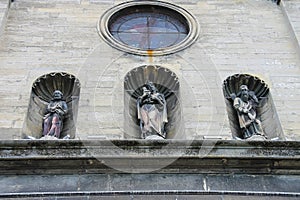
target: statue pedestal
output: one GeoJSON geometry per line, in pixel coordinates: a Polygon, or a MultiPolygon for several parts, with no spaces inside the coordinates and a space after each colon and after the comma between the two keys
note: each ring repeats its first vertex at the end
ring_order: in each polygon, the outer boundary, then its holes
{"type": "Polygon", "coordinates": [[[254,135],[246,139],[248,141],[263,141],[267,139],[263,136],[261,135],[260,135],[254,135]]]}
{"type": "Polygon", "coordinates": [[[58,138],[53,136],[46,135],[42,137],[41,136],[40,140],[58,140],[58,138]]]}
{"type": "Polygon", "coordinates": [[[157,135],[150,135],[152,136],[148,136],[144,139],[149,140],[164,140],[164,138],[157,135]]]}

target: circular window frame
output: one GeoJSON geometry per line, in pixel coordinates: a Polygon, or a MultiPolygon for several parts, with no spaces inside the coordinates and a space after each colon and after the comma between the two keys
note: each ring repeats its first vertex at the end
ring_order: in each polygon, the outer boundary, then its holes
{"type": "Polygon", "coordinates": [[[199,33],[199,26],[197,21],[195,17],[190,13],[186,10],[178,6],[166,2],[158,1],[153,1],[146,0],[142,1],[133,1],[122,3],[111,8],[104,12],[102,16],[101,16],[97,25],[98,33],[106,43],[115,48],[124,52],[125,52],[137,55],[150,56],[157,56],[166,55],[178,52],[188,47],[198,39],[199,33]],[[184,17],[187,23],[188,27],[187,27],[189,31],[186,37],[180,42],[176,44],[169,47],[161,48],[150,50],[142,50],[128,45],[123,43],[115,38],[110,32],[109,27],[109,22],[112,16],[116,13],[124,9],[137,6],[141,6],[142,5],[150,5],[167,8],[184,17]]]}

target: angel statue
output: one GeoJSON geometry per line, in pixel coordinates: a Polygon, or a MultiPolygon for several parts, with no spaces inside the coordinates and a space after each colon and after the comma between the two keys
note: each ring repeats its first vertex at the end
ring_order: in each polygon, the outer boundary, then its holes
{"type": "Polygon", "coordinates": [[[157,89],[152,82],[147,82],[143,88],[143,94],[137,98],[137,113],[140,124],[141,132],[141,137],[144,139],[166,139],[166,134],[165,125],[168,121],[167,116],[167,109],[166,102],[165,98],[163,94],[159,93],[157,89]]]}

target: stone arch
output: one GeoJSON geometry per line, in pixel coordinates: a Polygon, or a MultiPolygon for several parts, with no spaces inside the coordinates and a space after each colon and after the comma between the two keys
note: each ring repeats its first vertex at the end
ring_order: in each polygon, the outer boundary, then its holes
{"type": "Polygon", "coordinates": [[[124,104],[125,126],[124,124],[125,132],[125,138],[140,138],[140,129],[137,117],[136,103],[138,96],[142,95],[142,88],[147,81],[153,82],[160,93],[164,94],[167,102],[168,118],[168,122],[166,126],[167,135],[167,139],[172,139],[181,137],[183,123],[181,111],[180,96],[180,87],[179,80],[176,74],[170,70],[166,68],[160,66],[148,65],[144,65],[136,68],[128,72],[125,77],[124,82],[124,104]]]}
{"type": "Polygon", "coordinates": [[[61,134],[61,138],[69,134],[73,138],[75,137],[76,127],[76,122],[78,110],[78,106],[80,91],[80,83],[78,79],[73,75],[63,72],[55,72],[43,75],[38,78],[33,82],[31,92],[29,105],[25,122],[23,129],[23,137],[28,136],[32,136],[39,139],[42,135],[42,129],[43,117],[46,111],[46,108],[51,99],[54,90],[60,90],[64,95],[64,99],[68,106],[68,112],[64,119],[63,128],[61,134]]]}
{"type": "Polygon", "coordinates": [[[264,81],[257,77],[247,74],[236,74],[228,77],[223,83],[223,92],[225,99],[226,107],[228,115],[230,127],[232,134],[233,138],[242,139],[242,135],[240,130],[237,113],[233,106],[233,101],[230,94],[237,94],[241,85],[247,85],[249,90],[253,91],[257,97],[259,101],[259,105],[257,108],[257,116],[260,120],[262,124],[263,129],[268,139],[273,139],[277,138],[280,139],[284,139],[284,135],[282,129],[270,91],[269,87],[264,81]]]}

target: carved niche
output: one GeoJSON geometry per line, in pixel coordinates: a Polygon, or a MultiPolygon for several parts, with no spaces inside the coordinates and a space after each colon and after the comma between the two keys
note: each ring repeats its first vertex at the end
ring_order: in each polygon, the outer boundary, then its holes
{"type": "Polygon", "coordinates": [[[70,138],[74,138],[76,130],[76,122],[78,110],[78,106],[80,91],[80,83],[78,79],[74,76],[70,74],[63,72],[55,72],[43,75],[36,79],[32,85],[30,100],[26,117],[23,128],[23,138],[30,136],[36,138],[41,138],[43,129],[42,128],[44,115],[46,114],[46,110],[47,106],[53,97],[52,97],[54,90],[60,90],[63,94],[63,100],[67,103],[68,111],[64,118],[63,127],[60,135],[60,139],[70,134],[70,138]]]}
{"type": "Polygon", "coordinates": [[[264,139],[273,140],[277,139],[284,140],[284,135],[282,129],[271,94],[270,90],[268,86],[264,81],[257,77],[247,74],[236,74],[227,78],[223,83],[223,94],[224,94],[229,123],[233,138],[238,139],[264,139]],[[254,137],[245,138],[245,136],[239,122],[239,118],[237,110],[234,107],[234,95],[241,93],[241,86],[247,86],[248,90],[256,97],[258,101],[256,107],[256,118],[261,122],[261,126],[263,131],[264,137],[260,137],[259,135],[254,135],[254,137]]]}
{"type": "Polygon", "coordinates": [[[167,109],[168,122],[165,127],[166,133],[166,139],[181,138],[180,134],[182,133],[183,124],[181,111],[180,98],[180,89],[179,80],[176,74],[170,70],[166,68],[159,66],[150,65],[146,65],[135,68],[127,73],[124,80],[124,114],[125,122],[124,126],[125,130],[125,138],[141,138],[141,131],[140,124],[138,119],[137,110],[137,98],[143,95],[143,88],[148,81],[152,82],[160,93],[164,95],[166,101],[167,109]]]}

